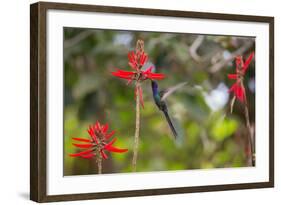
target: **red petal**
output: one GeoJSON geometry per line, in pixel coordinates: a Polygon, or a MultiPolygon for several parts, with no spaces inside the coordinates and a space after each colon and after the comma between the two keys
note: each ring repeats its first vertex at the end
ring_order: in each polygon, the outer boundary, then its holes
{"type": "Polygon", "coordinates": [[[100,130],[101,126],[100,128],[100,123],[97,121],[96,120],[95,126],[96,127],[94,127],[96,131],[100,130]]]}
{"type": "Polygon", "coordinates": [[[165,76],[164,74],[156,73],[148,73],[147,76],[147,78],[153,79],[157,79],[160,80],[166,77],[165,76]]]}
{"type": "Polygon", "coordinates": [[[128,60],[131,62],[135,62],[136,60],[136,53],[135,55],[134,51],[130,51],[132,52],[128,52],[128,60]]]}
{"type": "Polygon", "coordinates": [[[109,158],[108,157],[103,150],[100,150],[100,152],[103,158],[105,159],[109,158]]]}
{"type": "Polygon", "coordinates": [[[236,88],[237,84],[236,86],[237,83],[235,83],[230,87],[229,92],[233,92],[236,88]]]}
{"type": "Polygon", "coordinates": [[[108,151],[113,152],[119,153],[123,153],[128,151],[128,149],[122,149],[112,146],[108,146],[107,149],[108,151]]]}
{"type": "Polygon", "coordinates": [[[79,156],[86,159],[92,158],[92,157],[96,155],[93,153],[89,153],[91,154],[79,156]]]}
{"type": "Polygon", "coordinates": [[[115,138],[103,147],[105,148],[103,149],[107,149],[107,147],[112,145],[116,142],[117,138],[115,138]]]}
{"type": "Polygon", "coordinates": [[[244,89],[240,86],[238,87],[237,88],[235,93],[237,98],[242,102],[244,102],[245,98],[245,93],[244,89]]]}
{"type": "Polygon", "coordinates": [[[231,79],[237,79],[238,75],[236,74],[228,74],[228,78],[231,79]]]}
{"type": "Polygon", "coordinates": [[[92,136],[94,134],[94,130],[92,126],[89,126],[88,130],[87,130],[89,135],[92,136]]]}
{"type": "Polygon", "coordinates": [[[82,138],[71,138],[74,140],[85,142],[93,142],[91,140],[82,138]]]}
{"type": "Polygon", "coordinates": [[[235,60],[236,64],[236,72],[238,72],[239,68],[242,67],[243,67],[243,60],[242,56],[238,55],[240,56],[236,56],[236,62],[235,60]]]}
{"type": "Polygon", "coordinates": [[[93,144],[81,144],[71,143],[75,146],[81,148],[89,148],[93,146],[93,144]]]}
{"type": "Polygon", "coordinates": [[[91,136],[95,143],[98,143],[97,138],[94,132],[94,126],[92,125],[93,126],[89,126],[88,132],[90,136],[91,136]]]}
{"type": "Polygon", "coordinates": [[[115,131],[112,131],[112,132],[106,135],[105,137],[106,139],[110,139],[115,133],[115,131]]]}
{"type": "Polygon", "coordinates": [[[130,71],[121,70],[117,70],[118,73],[128,75],[134,75],[134,72],[130,71]]]}
{"type": "Polygon", "coordinates": [[[233,92],[236,97],[242,102],[244,102],[245,98],[245,92],[243,88],[244,87],[241,87],[238,83],[234,83],[236,84],[233,84],[231,88],[230,87],[229,92],[233,92]]]}
{"type": "Polygon", "coordinates": [[[87,154],[93,151],[91,150],[85,150],[87,151],[83,151],[78,153],[73,154],[69,154],[69,156],[74,157],[75,157],[87,154]]]}
{"type": "Polygon", "coordinates": [[[133,69],[137,69],[136,54],[135,55],[134,51],[132,51],[128,53],[128,57],[129,63],[128,63],[133,69]]]}
{"type": "Polygon", "coordinates": [[[245,62],[244,66],[243,67],[243,68],[244,74],[248,68],[250,63],[252,60],[254,56],[254,52],[252,52],[245,62]]]}
{"type": "Polygon", "coordinates": [[[105,133],[106,133],[109,127],[108,124],[105,124],[102,129],[102,132],[105,133]]]}
{"type": "Polygon", "coordinates": [[[130,80],[131,78],[131,76],[126,74],[122,74],[117,72],[112,72],[112,76],[113,75],[117,77],[130,80]]]}
{"type": "Polygon", "coordinates": [[[140,65],[144,66],[143,65],[147,62],[148,57],[146,53],[142,52],[141,56],[140,57],[140,65]]]}

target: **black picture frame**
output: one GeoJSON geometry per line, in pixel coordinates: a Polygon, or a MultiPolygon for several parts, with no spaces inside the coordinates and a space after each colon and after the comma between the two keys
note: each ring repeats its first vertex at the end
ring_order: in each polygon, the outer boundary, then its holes
{"type": "Polygon", "coordinates": [[[51,202],[56,201],[79,200],[108,198],[121,197],[144,196],[150,195],[173,194],[196,192],[203,192],[229,190],[274,187],[274,18],[272,17],[227,14],[194,12],[166,10],[147,9],[137,8],[114,7],[90,5],[40,2],[30,6],[30,77],[31,75],[30,84],[30,149],[30,199],[37,202],[51,202]],[[47,195],[46,188],[47,169],[46,156],[47,151],[46,146],[47,129],[46,122],[47,110],[46,61],[46,41],[47,37],[46,28],[46,14],[49,9],[56,10],[115,13],[144,15],[164,17],[163,16],[189,18],[227,20],[233,21],[252,22],[260,22],[269,24],[269,61],[270,91],[269,110],[270,114],[269,119],[269,151],[269,181],[265,182],[232,184],[221,185],[169,188],[123,191],[81,194],[59,195],[47,195]]]}

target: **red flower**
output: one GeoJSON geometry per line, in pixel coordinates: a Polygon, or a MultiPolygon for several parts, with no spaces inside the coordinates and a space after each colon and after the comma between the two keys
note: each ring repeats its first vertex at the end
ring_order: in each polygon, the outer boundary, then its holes
{"type": "Polygon", "coordinates": [[[228,74],[228,78],[236,80],[236,81],[231,87],[229,90],[229,92],[233,92],[234,96],[238,98],[242,103],[246,101],[246,97],[245,88],[243,83],[243,79],[245,74],[254,55],[254,52],[250,54],[250,55],[246,60],[244,63],[242,56],[237,56],[236,59],[236,73],[234,74],[228,74]]]}
{"type": "Polygon", "coordinates": [[[143,81],[149,79],[154,80],[160,80],[166,77],[164,76],[166,75],[159,73],[154,73],[152,72],[153,66],[151,66],[145,70],[146,71],[141,70],[142,66],[146,63],[148,58],[147,54],[143,52],[137,55],[134,51],[132,51],[128,53],[128,57],[129,63],[128,63],[134,71],[129,71],[117,69],[117,71],[111,73],[113,75],[120,78],[126,79],[128,80],[128,84],[132,82],[134,80],[139,81],[143,81]]]}
{"type": "MultiPolygon", "coordinates": [[[[147,62],[148,58],[148,55],[144,52],[143,47],[143,41],[138,41],[137,45],[136,52],[132,51],[128,53],[128,62],[129,66],[133,69],[133,71],[129,71],[117,69],[117,71],[111,73],[114,75],[114,76],[125,79],[127,80],[127,84],[129,84],[133,81],[140,82],[144,81],[148,79],[155,80],[160,80],[165,78],[165,75],[160,73],[154,73],[152,72],[153,66],[151,66],[145,70],[142,70],[143,65],[147,62]]],[[[143,108],[144,106],[142,96],[142,90],[140,86],[136,86],[135,91],[135,93],[139,93],[140,100],[143,108]]]]}
{"type": "Polygon", "coordinates": [[[88,133],[89,134],[91,138],[90,139],[82,138],[71,138],[76,141],[83,142],[85,142],[81,144],[73,143],[74,146],[85,150],[82,151],[77,153],[71,154],[69,154],[69,156],[74,157],[91,158],[97,155],[101,155],[104,159],[107,159],[108,157],[105,152],[106,151],[110,152],[123,153],[128,151],[128,149],[121,149],[114,146],[112,145],[116,142],[117,138],[114,138],[110,141],[109,141],[111,137],[116,133],[113,131],[109,133],[107,132],[109,127],[108,124],[102,125],[97,121],[95,124],[89,126],[88,133]]]}

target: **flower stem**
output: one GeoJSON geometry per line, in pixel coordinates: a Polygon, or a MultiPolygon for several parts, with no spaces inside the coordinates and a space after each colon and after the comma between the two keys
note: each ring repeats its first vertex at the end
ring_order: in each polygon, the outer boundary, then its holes
{"type": "Polygon", "coordinates": [[[248,144],[250,147],[250,155],[251,159],[249,159],[249,164],[250,162],[252,166],[255,166],[255,158],[254,143],[253,144],[254,139],[253,132],[252,133],[249,117],[249,112],[247,104],[245,104],[245,113],[246,125],[249,133],[248,136],[248,144]]]}
{"type": "Polygon", "coordinates": [[[231,101],[230,112],[231,114],[233,111],[233,109],[236,98],[236,96],[234,95],[231,101]]]}
{"type": "Polygon", "coordinates": [[[98,174],[102,174],[102,158],[100,154],[98,156],[97,154],[97,158],[98,170],[98,174]]]}
{"type": "Polygon", "coordinates": [[[138,81],[136,84],[136,127],[135,132],[134,145],[133,154],[132,167],[132,171],[135,172],[136,172],[137,161],[138,153],[139,141],[140,123],[140,104],[139,87],[140,85],[138,81]]]}

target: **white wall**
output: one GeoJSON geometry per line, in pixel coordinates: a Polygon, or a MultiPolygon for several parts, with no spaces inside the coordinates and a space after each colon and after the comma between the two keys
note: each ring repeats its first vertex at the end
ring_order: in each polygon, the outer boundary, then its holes
{"type": "MultiPolygon", "coordinates": [[[[17,0],[1,1],[0,12],[0,21],[1,25],[0,40],[0,94],[1,98],[0,115],[0,154],[1,158],[0,175],[0,200],[1,204],[33,204],[28,200],[29,184],[29,4],[36,1],[17,0]]],[[[276,127],[275,134],[275,145],[276,185],[274,189],[245,190],[189,194],[118,199],[110,199],[94,201],[67,202],[71,204],[90,204],[105,205],[113,203],[126,205],[151,203],[160,204],[214,204],[218,205],[247,204],[276,204],[281,194],[280,172],[281,165],[279,156],[281,155],[280,146],[281,141],[279,137],[281,133],[280,122],[281,111],[279,107],[281,97],[280,86],[281,81],[276,77],[275,92],[275,115],[276,127]]],[[[279,1],[275,0],[209,0],[144,0],[140,1],[136,0],[105,0],[101,1],[95,0],[77,0],[73,1],[59,0],[62,2],[68,2],[109,5],[153,8],[166,9],[215,12],[258,15],[264,15],[275,16],[275,76],[280,76],[280,55],[281,17],[279,1]]]]}

